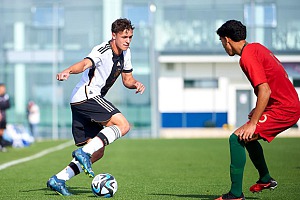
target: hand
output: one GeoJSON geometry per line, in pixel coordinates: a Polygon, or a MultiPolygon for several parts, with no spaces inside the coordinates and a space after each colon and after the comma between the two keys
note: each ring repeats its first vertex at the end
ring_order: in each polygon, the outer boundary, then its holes
{"type": "Polygon", "coordinates": [[[140,82],[137,82],[134,84],[136,88],[136,93],[144,94],[143,93],[145,89],[145,86],[140,82]]]}
{"type": "Polygon", "coordinates": [[[67,80],[69,78],[70,74],[69,72],[63,72],[65,71],[62,72],[57,74],[56,77],[57,80],[62,81],[67,80]]]}
{"type": "Polygon", "coordinates": [[[243,140],[247,142],[247,141],[251,141],[251,140],[253,137],[254,133],[256,129],[256,124],[247,123],[245,124],[241,127],[239,129],[238,128],[236,132],[240,140],[243,140]]]}

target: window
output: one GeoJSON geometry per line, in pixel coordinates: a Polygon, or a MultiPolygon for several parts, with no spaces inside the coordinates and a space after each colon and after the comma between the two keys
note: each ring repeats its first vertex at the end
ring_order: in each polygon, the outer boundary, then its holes
{"type": "Polygon", "coordinates": [[[251,27],[269,27],[273,28],[277,26],[276,12],[276,8],[275,4],[245,4],[244,9],[244,15],[245,25],[251,27]]]}
{"type": "Polygon", "coordinates": [[[199,79],[195,80],[189,79],[184,80],[184,88],[218,88],[218,79],[211,78],[213,79],[208,78],[206,79],[199,79]]]}
{"type": "Polygon", "coordinates": [[[46,28],[59,27],[63,27],[64,25],[64,9],[59,7],[36,7],[32,9],[33,17],[33,24],[35,27],[46,28]]]}
{"type": "Polygon", "coordinates": [[[140,6],[136,5],[126,5],[124,9],[125,14],[127,18],[131,20],[135,27],[136,26],[148,26],[150,22],[149,15],[149,11],[150,13],[149,8],[147,4],[145,5],[140,6]]]}

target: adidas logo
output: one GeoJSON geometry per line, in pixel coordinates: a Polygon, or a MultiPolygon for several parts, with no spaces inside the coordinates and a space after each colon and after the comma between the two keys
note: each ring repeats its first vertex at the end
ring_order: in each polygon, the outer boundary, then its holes
{"type": "Polygon", "coordinates": [[[91,92],[90,90],[89,94],[93,94],[92,90],[91,92]]]}

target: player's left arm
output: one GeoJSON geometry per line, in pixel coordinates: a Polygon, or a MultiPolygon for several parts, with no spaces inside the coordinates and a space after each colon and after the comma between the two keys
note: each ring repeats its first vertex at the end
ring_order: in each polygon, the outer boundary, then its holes
{"type": "Polygon", "coordinates": [[[136,93],[141,93],[142,95],[145,89],[145,86],[140,82],[135,79],[132,74],[132,72],[126,72],[128,73],[122,72],[122,77],[123,85],[127,88],[132,89],[136,89],[136,93]]]}
{"type": "Polygon", "coordinates": [[[271,93],[271,90],[268,83],[263,83],[257,86],[259,91],[258,92],[256,106],[253,112],[252,116],[250,120],[250,123],[255,124],[257,124],[265,109],[269,101],[271,93]]]}
{"type": "Polygon", "coordinates": [[[256,86],[258,90],[256,105],[256,106],[253,110],[253,112],[250,121],[241,127],[239,131],[239,135],[240,139],[242,139],[246,141],[251,140],[255,131],[257,123],[258,123],[269,101],[270,96],[271,94],[271,90],[268,84],[269,83],[263,83],[256,86]]]}

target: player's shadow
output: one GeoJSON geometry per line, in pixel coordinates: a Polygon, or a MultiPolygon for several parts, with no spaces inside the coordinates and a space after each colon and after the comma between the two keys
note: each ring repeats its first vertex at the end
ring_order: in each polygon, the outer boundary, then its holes
{"type": "Polygon", "coordinates": [[[18,192],[25,193],[33,192],[40,191],[48,191],[46,190],[51,191],[49,189],[45,188],[40,188],[36,189],[25,190],[21,190],[18,192]]]}
{"type": "MultiPolygon", "coordinates": [[[[91,192],[91,190],[90,190],[85,187],[68,187],[69,192],[73,194],[73,195],[87,193],[85,194],[90,194],[91,192]]],[[[45,193],[45,195],[57,195],[57,193],[49,189],[49,188],[44,187],[42,188],[33,189],[27,190],[21,190],[18,192],[27,193],[39,191],[44,191],[45,193]]]]}
{"type": "MultiPolygon", "coordinates": [[[[163,196],[170,196],[182,198],[194,198],[206,200],[212,200],[219,197],[218,195],[209,195],[193,194],[168,194],[156,193],[158,194],[154,193],[152,193],[148,195],[163,196]]],[[[258,199],[260,198],[252,197],[244,197],[247,199],[258,199]]]]}

